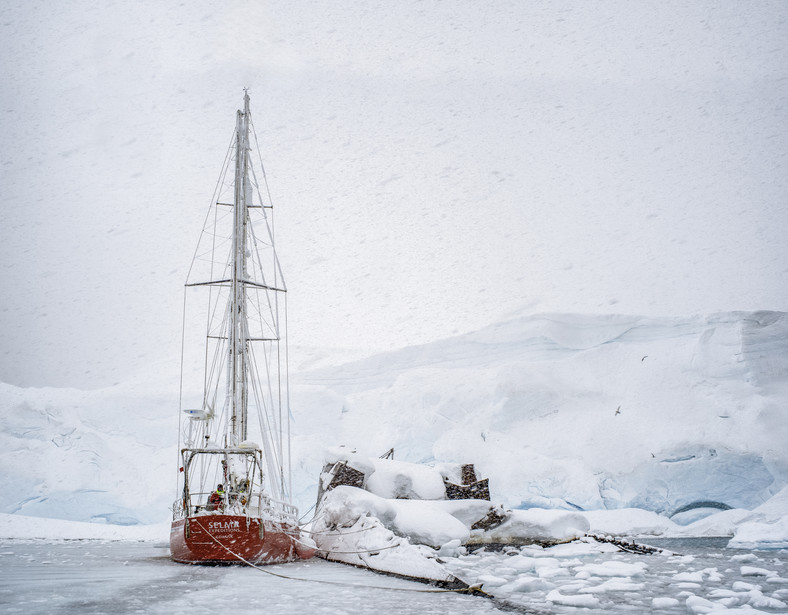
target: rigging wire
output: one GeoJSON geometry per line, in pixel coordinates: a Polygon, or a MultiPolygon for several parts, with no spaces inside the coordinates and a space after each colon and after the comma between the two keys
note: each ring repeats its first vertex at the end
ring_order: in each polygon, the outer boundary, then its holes
{"type": "MultiPolygon", "coordinates": [[[[257,155],[251,154],[250,139],[239,132],[238,123],[234,128],[187,275],[187,283],[204,283],[202,276],[208,273],[207,283],[217,280],[220,273],[233,269],[235,206],[237,202],[239,156],[248,161],[245,171],[257,196],[264,229],[259,229],[260,217],[253,212],[254,202],[250,201],[244,212],[247,241],[253,255],[248,261],[252,280],[260,280],[267,286],[267,279],[273,278],[273,288],[286,289],[280,263],[274,247],[273,212],[266,212],[273,204],[256,132],[250,112],[246,118],[254,139],[257,155]],[[236,174],[229,173],[234,160],[236,165],[236,174]],[[245,151],[240,153],[239,143],[243,144],[245,151]],[[254,222],[261,233],[258,237],[254,222]]],[[[274,291],[246,288],[244,292],[243,334],[250,339],[250,326],[264,338],[261,356],[255,344],[245,344],[242,350],[246,378],[252,370],[256,376],[248,379],[252,400],[256,404],[263,451],[270,476],[269,487],[276,498],[290,501],[292,493],[292,461],[290,445],[289,368],[282,365],[281,330],[282,322],[286,323],[286,294],[283,306],[285,319],[281,321],[279,297],[274,291]],[[266,383],[257,378],[260,366],[265,370],[266,383]],[[286,460],[284,437],[288,439],[286,460]],[[287,426],[283,413],[287,411],[287,426]],[[275,375],[277,383],[270,383],[275,375]]],[[[188,437],[184,432],[182,412],[187,387],[184,372],[186,364],[186,319],[187,293],[184,291],[184,317],[182,329],[181,372],[179,399],[179,449],[182,436],[198,447],[208,446],[210,437],[215,445],[227,444],[231,398],[221,394],[223,377],[232,385],[231,357],[228,348],[232,314],[227,289],[221,285],[207,284],[207,318],[205,324],[206,335],[203,360],[203,421],[190,420],[188,437]],[[220,398],[224,403],[217,407],[220,398]]],[[[195,473],[208,480],[220,472],[217,465],[201,458],[193,467],[195,473]]],[[[288,361],[288,350],[285,346],[283,360],[288,361]]],[[[249,278],[245,266],[243,277],[249,278]]]]}
{"type": "MultiPolygon", "coordinates": [[[[184,382],[185,348],[186,326],[187,290],[184,286],[182,316],[182,328],[179,384],[178,425],[178,432],[177,467],[181,464],[180,453],[183,424],[183,404],[184,382]]],[[[222,163],[222,169],[215,185],[210,204],[203,223],[203,233],[206,233],[211,213],[214,209],[220,193],[220,187],[224,179],[231,158],[232,146],[235,139],[235,130],[231,138],[222,163]]],[[[186,277],[187,283],[190,277],[196,261],[200,260],[199,255],[201,241],[197,242],[186,277]]],[[[180,473],[178,473],[176,484],[176,497],[180,496],[177,492],[180,484],[180,473]]],[[[215,237],[211,240],[215,243],[215,237]]]]}
{"type": "MultiPolygon", "coordinates": [[[[206,229],[210,215],[219,196],[220,192],[220,185],[224,180],[231,157],[231,154],[236,135],[234,130],[229,146],[222,165],[222,170],[215,186],[211,204],[206,215],[203,225],[203,229],[206,229]]],[[[191,264],[187,273],[187,282],[190,278],[195,260],[197,259],[200,243],[199,240],[195,249],[191,264]]]]}
{"type": "Polygon", "coordinates": [[[299,523],[304,526],[309,524],[313,522],[317,519],[317,514],[314,515],[309,521],[305,522],[302,521],[304,517],[306,517],[310,512],[316,508],[317,504],[318,503],[315,503],[299,518],[299,523]]]}
{"type": "Polygon", "coordinates": [[[314,531],[306,529],[302,527],[299,528],[300,531],[306,533],[313,535],[321,535],[330,537],[337,536],[343,536],[366,532],[375,529],[375,525],[370,525],[369,527],[365,527],[361,529],[347,532],[340,532],[333,534],[330,532],[334,532],[337,530],[314,531]]]}
{"type": "Polygon", "coordinates": [[[285,308],[284,315],[285,337],[285,400],[287,419],[287,458],[288,480],[288,493],[292,498],[292,469],[291,446],[291,418],[290,399],[289,376],[289,336],[288,331],[287,304],[288,300],[286,292],[284,298],[285,308]]]}
{"type": "MultiPolygon", "coordinates": [[[[178,444],[176,452],[176,467],[180,467],[180,456],[183,414],[183,380],[185,332],[186,314],[186,287],[184,287],[183,294],[183,312],[182,325],[181,348],[180,364],[179,387],[178,422],[178,444]]],[[[176,500],[179,495],[180,477],[180,471],[176,478],[176,500]]]]}
{"type": "MultiPolygon", "coordinates": [[[[260,389],[260,383],[255,379],[251,379],[250,382],[252,386],[254,396],[259,409],[258,413],[258,423],[261,431],[261,435],[267,445],[264,449],[269,472],[273,474],[279,474],[279,465],[276,461],[282,457],[276,450],[276,440],[272,437],[276,426],[271,424],[271,417],[260,389]],[[273,449],[274,455],[270,454],[273,449]]],[[[251,354],[253,368],[257,371],[257,357],[253,350],[251,354]]],[[[265,361],[267,374],[270,380],[269,366],[265,361]]],[[[277,486],[272,483],[272,487],[277,486]]],[[[264,347],[264,356],[266,355],[264,347]]]]}
{"type": "MultiPolygon", "coordinates": [[[[287,452],[288,494],[292,495],[292,478],[291,425],[290,391],[289,384],[289,341],[287,313],[287,296],[285,293],[284,297],[285,307],[284,313],[285,329],[285,410],[287,417],[286,429],[287,437],[287,452]]],[[[271,210],[271,226],[267,225],[273,248],[275,233],[275,226],[273,212],[273,201],[260,151],[259,143],[255,127],[250,114],[250,123],[254,138],[263,180],[271,210]]],[[[273,251],[274,264],[275,286],[281,279],[281,284],[286,293],[286,284],[276,250],[273,251]]],[[[279,305],[277,300],[276,304],[277,312],[276,316],[277,330],[277,338],[281,340],[279,333],[280,322],[279,315],[279,305]]],[[[281,379],[280,383],[280,428],[282,424],[281,413],[281,379]]],[[[268,221],[263,207],[263,215],[268,221]]],[[[276,348],[279,352],[279,343],[276,348]]]]}
{"type": "MultiPolygon", "coordinates": [[[[279,445],[278,449],[280,457],[279,470],[280,489],[290,497],[292,490],[292,475],[290,441],[289,379],[285,386],[287,403],[285,409],[287,413],[287,428],[283,429],[284,422],[283,417],[281,370],[281,346],[279,302],[276,296],[273,306],[275,312],[273,313],[275,333],[277,340],[276,348],[277,382],[276,410],[278,415],[277,421],[279,445]],[[287,487],[285,483],[284,460],[284,444],[283,439],[286,432],[288,436],[287,467],[287,487]]],[[[275,237],[273,210],[273,201],[260,151],[259,142],[250,111],[249,118],[249,124],[252,130],[264,185],[271,210],[270,223],[269,217],[265,212],[265,205],[259,190],[260,186],[254,168],[254,164],[250,165],[261,206],[261,210],[269,237],[273,260],[274,286],[277,287],[280,279],[284,290],[286,286],[275,248],[275,237]]],[[[285,344],[285,352],[287,361],[287,344],[285,344]]],[[[286,294],[285,296],[285,320],[286,318],[286,294]]],[[[288,370],[285,378],[289,378],[288,370]]],[[[273,346],[270,351],[275,352],[273,346]]],[[[286,362],[286,370],[289,369],[286,362]]]]}

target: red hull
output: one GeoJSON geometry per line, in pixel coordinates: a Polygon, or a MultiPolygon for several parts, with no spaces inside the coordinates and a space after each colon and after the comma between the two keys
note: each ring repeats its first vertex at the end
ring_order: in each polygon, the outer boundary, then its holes
{"type": "Polygon", "coordinates": [[[221,514],[215,515],[195,516],[174,521],[171,527],[170,540],[171,558],[177,562],[195,564],[245,563],[264,564],[282,563],[301,558],[306,559],[314,555],[314,550],[299,544],[299,532],[297,527],[242,516],[221,514]]]}

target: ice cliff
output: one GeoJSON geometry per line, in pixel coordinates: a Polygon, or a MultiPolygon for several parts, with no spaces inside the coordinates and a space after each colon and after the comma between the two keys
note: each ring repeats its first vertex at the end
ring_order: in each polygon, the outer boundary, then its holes
{"type": "MultiPolygon", "coordinates": [[[[684,318],[650,318],[614,315],[598,316],[560,314],[516,317],[470,334],[381,355],[346,365],[299,375],[295,390],[302,414],[335,439],[372,454],[394,447],[398,457],[412,461],[473,462],[490,483],[493,499],[513,508],[552,507],[591,509],[637,507],[669,515],[694,506],[754,508],[778,491],[788,479],[788,455],[783,436],[788,419],[788,317],[778,312],[734,312],[684,318]]],[[[300,451],[305,454],[326,434],[298,431],[300,451]]]]}
{"type": "MultiPolygon", "coordinates": [[[[682,318],[559,314],[515,317],[473,333],[379,355],[344,365],[292,375],[294,493],[302,511],[313,505],[325,448],[343,443],[373,458],[393,447],[396,459],[414,462],[475,463],[479,474],[489,478],[493,501],[512,509],[535,507],[591,510],[637,507],[668,515],[684,509],[691,515],[693,505],[754,509],[788,483],[788,450],[784,443],[788,412],[788,315],[777,312],[733,312],[682,318]]],[[[150,380],[138,378],[100,391],[0,387],[0,478],[5,486],[0,512],[69,519],[127,523],[165,521],[174,498],[177,422],[177,390],[167,390],[152,372],[150,380]]]]}

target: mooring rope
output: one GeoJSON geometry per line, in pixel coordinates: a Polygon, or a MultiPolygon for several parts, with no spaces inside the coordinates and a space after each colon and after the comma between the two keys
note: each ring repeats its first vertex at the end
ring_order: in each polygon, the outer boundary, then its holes
{"type": "MultiPolygon", "coordinates": [[[[359,555],[369,553],[376,553],[380,551],[389,549],[401,546],[401,542],[383,547],[364,550],[352,551],[340,551],[324,549],[311,545],[291,536],[291,539],[295,542],[309,548],[326,553],[349,554],[357,554],[359,555]]],[[[341,536],[345,534],[338,534],[335,536],[341,536]]]]}
{"type": "Polygon", "coordinates": [[[368,585],[362,585],[338,581],[332,581],[320,579],[311,579],[279,574],[263,568],[247,560],[242,556],[235,552],[225,545],[218,539],[199,522],[195,520],[196,525],[200,527],[211,539],[241,562],[250,567],[261,572],[280,578],[284,579],[350,587],[362,589],[374,589],[411,592],[420,593],[458,593],[493,598],[493,596],[485,592],[478,587],[473,586],[465,588],[447,589],[424,589],[402,588],[368,585]]]}
{"type": "Polygon", "coordinates": [[[310,530],[303,528],[299,528],[301,532],[313,535],[338,536],[342,536],[365,532],[375,529],[374,525],[357,530],[355,530],[348,532],[339,532],[335,533],[337,530],[330,530],[330,529],[318,531],[310,530]]]}

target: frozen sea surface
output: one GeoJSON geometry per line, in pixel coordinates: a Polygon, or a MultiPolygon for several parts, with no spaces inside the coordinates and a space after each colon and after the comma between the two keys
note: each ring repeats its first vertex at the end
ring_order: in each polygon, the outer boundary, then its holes
{"type": "Polygon", "coordinates": [[[788,613],[788,550],[751,552],[725,549],[726,539],[682,539],[657,545],[679,551],[682,555],[635,555],[614,551],[608,546],[576,543],[545,549],[534,547],[494,552],[481,551],[457,558],[447,558],[448,565],[467,582],[484,582],[484,588],[498,596],[498,601],[447,593],[434,593],[430,587],[320,560],[265,567],[272,572],[305,580],[281,578],[250,568],[189,566],[171,562],[167,544],[144,542],[110,542],[81,540],[54,542],[18,540],[0,542],[0,613],[122,613],[215,614],[219,612],[283,614],[302,611],[316,614],[449,613],[458,615],[510,611],[530,613],[759,613],[788,613]]]}
{"type": "Polygon", "coordinates": [[[276,573],[310,580],[302,581],[279,578],[251,568],[234,566],[190,566],[170,561],[168,545],[152,543],[81,541],[46,542],[40,541],[1,541],[0,546],[0,612],[32,614],[45,613],[136,613],[210,615],[221,613],[290,614],[299,612],[326,615],[351,613],[379,615],[383,613],[468,614],[497,612],[489,600],[450,593],[434,593],[429,586],[379,575],[366,571],[318,559],[264,568],[276,573]],[[330,581],[341,585],[326,584],[322,581],[330,581]]]}
{"type": "Polygon", "coordinates": [[[469,555],[447,559],[447,565],[460,577],[470,583],[484,582],[483,588],[510,604],[519,605],[536,612],[563,613],[723,613],[728,612],[759,613],[788,613],[788,550],[750,552],[725,548],[729,538],[651,539],[651,545],[672,550],[673,554],[640,555],[622,552],[610,545],[578,541],[545,549],[535,546],[508,549],[504,552],[477,551],[469,555]]]}

